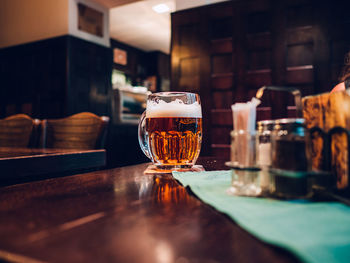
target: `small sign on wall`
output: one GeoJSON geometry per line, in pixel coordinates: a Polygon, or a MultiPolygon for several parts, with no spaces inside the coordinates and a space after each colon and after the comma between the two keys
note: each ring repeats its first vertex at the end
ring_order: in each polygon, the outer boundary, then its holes
{"type": "Polygon", "coordinates": [[[92,0],[68,0],[69,6],[69,24],[69,34],[91,42],[97,43],[108,47],[110,46],[109,27],[109,9],[101,5],[96,1],[92,0]]]}
{"type": "Polygon", "coordinates": [[[114,55],[114,63],[122,65],[127,65],[127,52],[124,50],[116,48],[113,49],[114,55]]]}
{"type": "Polygon", "coordinates": [[[78,3],[78,29],[97,36],[102,37],[103,37],[103,13],[81,3],[78,3]]]}

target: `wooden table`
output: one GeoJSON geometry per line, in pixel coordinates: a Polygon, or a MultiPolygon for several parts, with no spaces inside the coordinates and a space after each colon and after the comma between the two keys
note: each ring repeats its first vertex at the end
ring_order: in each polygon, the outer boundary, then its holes
{"type": "MultiPolygon", "coordinates": [[[[158,175],[144,175],[143,172],[148,164],[137,165],[93,172],[4,187],[0,188],[0,259],[24,262],[172,262],[180,263],[185,262],[297,262],[295,257],[284,251],[261,242],[243,230],[226,216],[216,211],[190,194],[170,176],[158,175]]],[[[208,170],[225,168],[222,160],[202,158],[198,161],[208,170]]]]}
{"type": "Polygon", "coordinates": [[[0,147],[0,186],[12,184],[21,182],[32,181],[45,178],[61,176],[104,167],[106,164],[106,152],[104,149],[96,150],[85,150],[63,149],[18,148],[12,148],[0,147]]]}

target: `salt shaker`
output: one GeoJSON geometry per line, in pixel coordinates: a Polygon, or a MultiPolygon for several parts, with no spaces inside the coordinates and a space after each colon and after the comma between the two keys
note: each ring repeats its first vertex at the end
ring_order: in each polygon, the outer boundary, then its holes
{"type": "Polygon", "coordinates": [[[260,175],[260,187],[262,188],[262,192],[269,192],[271,185],[271,178],[268,170],[271,164],[271,135],[275,122],[272,120],[265,120],[257,122],[256,148],[257,160],[257,165],[261,168],[260,175]]]}
{"type": "Polygon", "coordinates": [[[265,121],[261,121],[257,122],[257,138],[256,136],[257,142],[256,141],[257,151],[257,164],[260,166],[270,166],[271,164],[271,133],[273,129],[275,121],[271,120],[263,120],[265,121]]]}

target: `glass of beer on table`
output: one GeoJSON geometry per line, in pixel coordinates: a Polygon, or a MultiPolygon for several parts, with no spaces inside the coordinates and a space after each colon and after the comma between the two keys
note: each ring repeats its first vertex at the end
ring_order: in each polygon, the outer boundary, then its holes
{"type": "Polygon", "coordinates": [[[149,95],[145,112],[142,115],[139,124],[139,141],[141,148],[146,156],[151,160],[158,170],[183,170],[190,169],[195,163],[199,155],[202,141],[202,113],[199,95],[193,93],[181,92],[162,92],[149,95]]]}

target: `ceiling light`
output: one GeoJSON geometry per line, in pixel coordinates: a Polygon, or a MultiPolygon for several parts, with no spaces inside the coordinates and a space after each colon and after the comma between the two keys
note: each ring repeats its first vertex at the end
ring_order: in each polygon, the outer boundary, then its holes
{"type": "Polygon", "coordinates": [[[159,4],[152,7],[152,8],[155,12],[159,13],[163,13],[171,11],[170,10],[170,8],[165,4],[159,4]]]}

